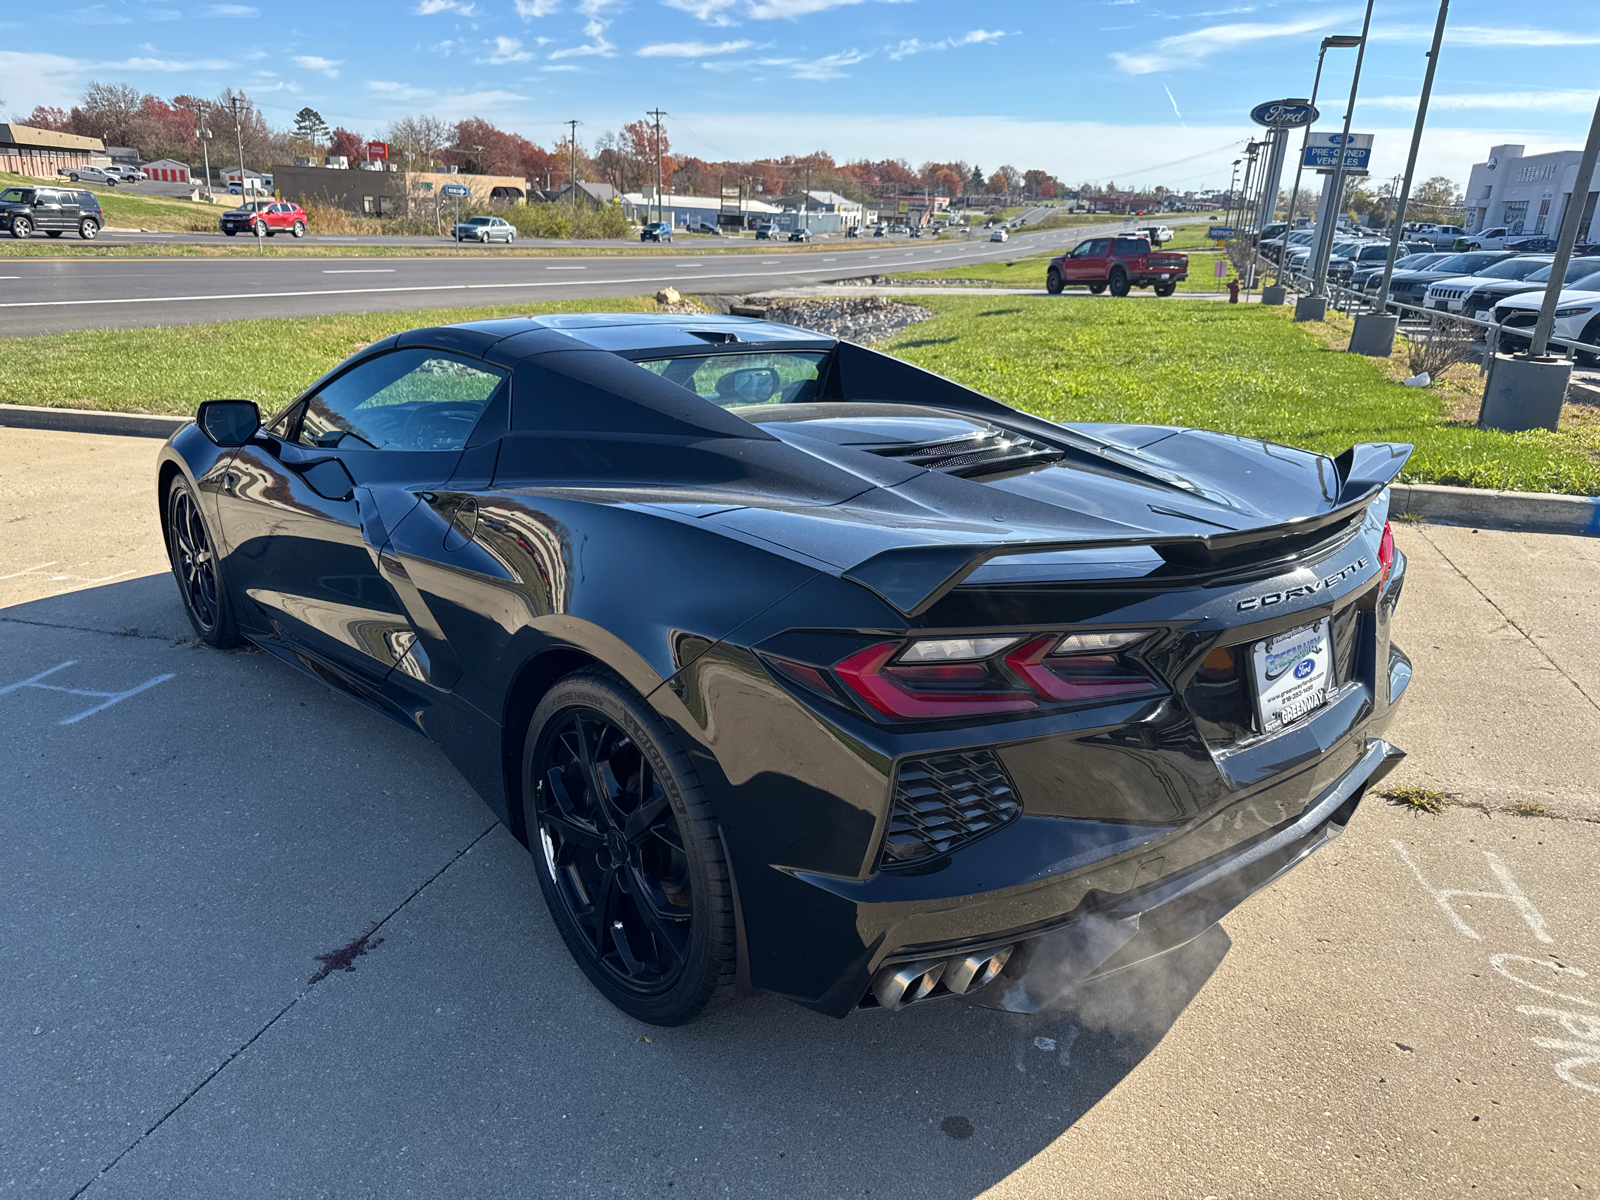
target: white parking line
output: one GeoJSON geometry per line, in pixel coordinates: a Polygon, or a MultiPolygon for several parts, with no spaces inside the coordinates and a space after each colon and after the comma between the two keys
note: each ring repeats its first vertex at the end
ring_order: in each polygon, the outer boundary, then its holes
{"type": "Polygon", "coordinates": [[[564,271],[579,271],[587,269],[583,266],[546,266],[545,270],[564,271]]]}
{"type": "Polygon", "coordinates": [[[396,269],[390,268],[383,269],[324,269],[322,273],[329,274],[352,274],[375,273],[395,273],[396,269]]]}
{"type": "Polygon", "coordinates": [[[0,276],[0,280],[19,280],[23,277],[19,276],[13,276],[9,275],[7,276],[0,276]]]}

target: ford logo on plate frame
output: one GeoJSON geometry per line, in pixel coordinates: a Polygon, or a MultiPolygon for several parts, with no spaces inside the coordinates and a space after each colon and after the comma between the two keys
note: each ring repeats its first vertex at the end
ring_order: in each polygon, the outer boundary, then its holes
{"type": "Polygon", "coordinates": [[[1301,101],[1280,100],[1261,104],[1251,110],[1250,117],[1255,123],[1271,128],[1292,128],[1301,127],[1315,122],[1320,116],[1319,110],[1309,103],[1301,101]]]}

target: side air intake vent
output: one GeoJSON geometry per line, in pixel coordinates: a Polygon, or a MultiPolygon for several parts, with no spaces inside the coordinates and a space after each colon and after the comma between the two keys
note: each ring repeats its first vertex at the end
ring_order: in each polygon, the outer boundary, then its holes
{"type": "Polygon", "coordinates": [[[900,765],[896,778],[889,827],[879,866],[884,870],[913,870],[998,830],[1021,814],[1021,807],[1009,777],[997,757],[988,750],[907,759],[900,765]]]}
{"type": "Polygon", "coordinates": [[[963,477],[967,477],[1038,466],[1063,459],[1064,452],[1043,445],[1021,435],[990,427],[975,432],[971,435],[922,445],[902,443],[867,448],[878,455],[963,477]]]}

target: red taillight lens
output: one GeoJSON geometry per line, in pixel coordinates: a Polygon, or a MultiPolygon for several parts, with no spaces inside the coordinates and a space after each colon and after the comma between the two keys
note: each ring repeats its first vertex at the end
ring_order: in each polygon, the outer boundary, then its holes
{"type": "Polygon", "coordinates": [[[1378,557],[1380,564],[1380,592],[1385,587],[1393,567],[1396,555],[1395,545],[1392,530],[1390,523],[1386,522],[1380,542],[1378,557]]]}
{"type": "Polygon", "coordinates": [[[901,643],[885,642],[867,648],[837,663],[833,669],[848,687],[878,712],[888,716],[925,718],[967,715],[986,715],[1036,708],[1037,700],[1021,693],[994,690],[996,682],[989,667],[983,662],[904,665],[888,665],[901,643]]]}
{"type": "Polygon", "coordinates": [[[1113,654],[1049,655],[1058,640],[1052,635],[1029,642],[1006,657],[1006,664],[1038,692],[1047,697],[1059,700],[1086,700],[1137,694],[1161,690],[1154,681],[1113,654]]]}

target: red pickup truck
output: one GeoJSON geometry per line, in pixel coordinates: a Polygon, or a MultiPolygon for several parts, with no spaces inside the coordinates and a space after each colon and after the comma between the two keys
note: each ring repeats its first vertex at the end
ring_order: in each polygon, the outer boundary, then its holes
{"type": "Polygon", "coordinates": [[[1171,296],[1178,282],[1187,278],[1187,253],[1153,250],[1147,238],[1119,236],[1087,239],[1066,254],[1051,260],[1047,269],[1046,288],[1052,294],[1058,294],[1067,285],[1087,285],[1091,293],[1098,294],[1108,289],[1115,296],[1125,296],[1134,287],[1152,286],[1157,296],[1171,296]]]}

